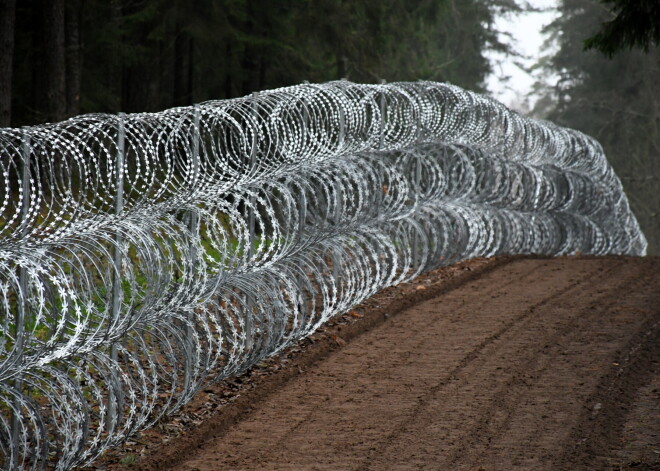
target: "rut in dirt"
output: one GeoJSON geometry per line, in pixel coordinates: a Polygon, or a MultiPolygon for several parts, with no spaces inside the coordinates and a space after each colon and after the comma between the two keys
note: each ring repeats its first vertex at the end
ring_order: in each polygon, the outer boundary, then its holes
{"type": "MultiPolygon", "coordinates": [[[[254,410],[216,439],[210,440],[172,469],[188,470],[369,470],[450,469],[454,470],[557,469],[609,469],[629,462],[621,431],[636,400],[638,390],[658,377],[660,331],[660,258],[521,259],[511,262],[434,299],[418,304],[368,331],[254,405],[254,410]]],[[[641,469],[654,469],[655,463],[645,460],[641,469]]]]}

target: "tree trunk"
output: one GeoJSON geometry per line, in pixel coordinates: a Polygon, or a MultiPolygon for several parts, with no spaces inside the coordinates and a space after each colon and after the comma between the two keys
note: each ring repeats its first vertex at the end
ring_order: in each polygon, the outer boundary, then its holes
{"type": "Polygon", "coordinates": [[[223,98],[233,98],[233,88],[232,77],[231,73],[233,62],[232,43],[232,39],[228,37],[227,40],[225,54],[225,66],[224,71],[225,75],[224,88],[224,92],[225,94],[223,98]]]}
{"type": "Polygon", "coordinates": [[[189,37],[182,28],[180,15],[182,15],[181,3],[177,2],[177,19],[175,24],[174,39],[174,53],[173,74],[174,78],[173,97],[173,104],[176,106],[182,106],[187,105],[187,88],[186,84],[187,72],[186,61],[189,50],[189,37]]]}
{"type": "Polygon", "coordinates": [[[175,58],[173,66],[174,66],[174,81],[173,104],[176,106],[182,106],[187,105],[186,101],[187,95],[187,88],[186,84],[187,72],[186,63],[188,48],[188,38],[177,28],[175,43],[175,58]]]}
{"type": "Polygon", "coordinates": [[[337,79],[343,79],[347,78],[347,59],[342,50],[339,47],[336,51],[336,59],[337,75],[337,79]]]}
{"type": "Polygon", "coordinates": [[[33,60],[31,64],[31,95],[28,107],[28,118],[25,120],[31,124],[43,122],[45,120],[46,96],[46,78],[43,72],[44,68],[44,55],[43,51],[45,42],[44,36],[43,19],[41,0],[36,0],[31,10],[32,38],[33,60]]]}
{"type": "Polygon", "coordinates": [[[15,0],[0,0],[0,127],[5,127],[10,126],[11,122],[12,77],[13,73],[14,33],[15,15],[15,0]]]}
{"type": "Polygon", "coordinates": [[[113,91],[114,102],[111,108],[113,112],[126,110],[126,92],[125,79],[126,71],[125,71],[123,50],[125,40],[124,36],[121,32],[124,26],[122,4],[122,0],[110,0],[111,9],[110,7],[111,15],[110,22],[113,26],[117,36],[113,38],[112,47],[112,54],[109,59],[110,65],[109,69],[110,73],[109,88],[113,91]]]}
{"type": "Polygon", "coordinates": [[[244,40],[244,47],[242,53],[241,65],[243,77],[242,90],[244,96],[259,90],[260,69],[259,71],[261,48],[254,44],[259,37],[258,21],[260,12],[255,0],[247,0],[245,5],[246,13],[245,33],[247,40],[244,40]]]}
{"type": "Polygon", "coordinates": [[[194,104],[194,68],[195,64],[194,57],[194,39],[191,37],[188,42],[189,47],[188,58],[188,68],[187,87],[187,91],[186,100],[188,105],[194,104]]]}
{"type": "Polygon", "coordinates": [[[69,117],[80,114],[80,97],[82,64],[80,34],[80,19],[82,4],[81,0],[68,0],[66,4],[66,113],[69,117]]]}
{"type": "Polygon", "coordinates": [[[259,58],[259,71],[258,90],[262,90],[266,88],[267,66],[265,57],[262,53],[259,58]]]}
{"type": "Polygon", "coordinates": [[[45,75],[46,109],[46,121],[62,121],[66,115],[66,98],[65,37],[65,9],[64,0],[44,0],[41,5],[43,20],[43,39],[44,69],[41,73],[45,75]]]}

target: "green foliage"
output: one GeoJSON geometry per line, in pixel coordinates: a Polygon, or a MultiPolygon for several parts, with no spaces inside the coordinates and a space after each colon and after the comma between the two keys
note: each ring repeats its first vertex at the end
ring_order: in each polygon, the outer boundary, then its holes
{"type": "Polygon", "coordinates": [[[124,465],[125,466],[130,466],[134,465],[137,461],[137,457],[133,454],[127,454],[120,459],[120,464],[124,465]]]}
{"type": "MultiPolygon", "coordinates": [[[[344,78],[359,82],[370,82],[426,79],[451,82],[466,88],[479,90],[490,68],[484,49],[502,49],[492,25],[495,11],[516,9],[514,0],[378,0],[87,0],[78,4],[79,13],[81,64],[80,108],[82,112],[152,111],[214,99],[230,98],[261,90],[297,84],[305,80],[319,82],[344,78]]],[[[47,46],[37,32],[39,26],[32,21],[39,6],[35,1],[21,2],[17,10],[16,64],[13,125],[32,124],[40,120],[40,102],[34,98],[35,74],[48,74],[32,50],[47,46]]]]}
{"type": "Polygon", "coordinates": [[[611,4],[611,13],[616,16],[612,19],[602,24],[600,31],[584,41],[585,49],[596,49],[610,57],[622,50],[638,47],[648,52],[651,45],[660,45],[660,2],[656,0],[602,0],[602,3],[611,4]]]}
{"type": "Polygon", "coordinates": [[[593,136],[600,141],[610,162],[621,179],[633,209],[649,241],[649,254],[660,254],[660,193],[656,190],[660,184],[660,48],[652,47],[647,53],[637,50],[622,52],[610,59],[595,51],[583,51],[583,39],[595,31],[608,14],[596,0],[564,0],[561,6],[560,17],[551,27],[559,41],[560,49],[550,63],[551,69],[561,77],[553,91],[554,109],[547,117],[565,126],[573,127],[593,136]]]}

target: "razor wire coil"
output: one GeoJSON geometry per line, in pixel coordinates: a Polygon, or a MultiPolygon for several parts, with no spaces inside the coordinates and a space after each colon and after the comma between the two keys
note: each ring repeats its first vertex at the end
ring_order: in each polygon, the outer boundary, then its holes
{"type": "Polygon", "coordinates": [[[408,280],[426,270],[471,257],[526,253],[645,254],[646,243],[620,184],[596,141],[578,132],[518,115],[494,100],[450,85],[428,82],[364,85],[342,82],[307,84],[157,113],[80,116],[61,123],[18,129],[0,129],[0,306],[0,461],[3,469],[67,469],[91,462],[96,456],[184,404],[205,384],[234,375],[314,331],[327,319],[350,308],[382,288],[408,280]]]}

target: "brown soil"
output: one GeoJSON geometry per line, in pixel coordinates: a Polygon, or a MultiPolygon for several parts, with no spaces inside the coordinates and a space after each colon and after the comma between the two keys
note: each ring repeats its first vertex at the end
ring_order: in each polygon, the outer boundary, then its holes
{"type": "MultiPolygon", "coordinates": [[[[134,442],[142,455],[130,469],[231,470],[403,470],[660,469],[660,258],[607,257],[603,258],[504,258],[489,262],[476,261],[431,273],[406,286],[388,290],[290,350],[239,379],[210,388],[180,415],[198,424],[165,445],[154,446],[155,440],[168,441],[167,437],[146,434],[134,442]],[[200,423],[194,411],[214,409],[218,404],[225,405],[200,423]]],[[[100,466],[118,468],[108,462],[112,454],[100,466]]]]}

